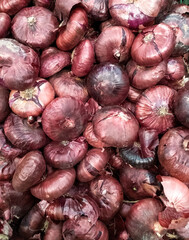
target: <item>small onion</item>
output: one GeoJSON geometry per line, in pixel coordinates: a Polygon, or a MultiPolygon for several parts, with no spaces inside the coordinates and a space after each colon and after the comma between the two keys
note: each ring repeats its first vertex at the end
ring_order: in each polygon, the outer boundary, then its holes
{"type": "Polygon", "coordinates": [[[0,34],[0,38],[6,37],[7,34],[9,30],[11,24],[11,20],[10,16],[6,13],[4,12],[0,12],[0,27],[1,25],[0,34]]]}
{"type": "Polygon", "coordinates": [[[10,15],[13,15],[20,11],[21,9],[29,5],[29,4],[31,0],[2,0],[0,3],[0,12],[4,12],[10,15]]]}
{"type": "Polygon", "coordinates": [[[0,85],[0,97],[1,95],[0,102],[0,123],[4,121],[10,112],[10,110],[8,102],[9,94],[9,90],[0,85]]]}
{"type": "Polygon", "coordinates": [[[167,64],[167,70],[165,78],[166,76],[166,78],[171,80],[172,81],[178,80],[182,79],[185,75],[186,73],[186,69],[184,61],[182,57],[181,56],[179,57],[172,57],[168,59],[167,64]]]}

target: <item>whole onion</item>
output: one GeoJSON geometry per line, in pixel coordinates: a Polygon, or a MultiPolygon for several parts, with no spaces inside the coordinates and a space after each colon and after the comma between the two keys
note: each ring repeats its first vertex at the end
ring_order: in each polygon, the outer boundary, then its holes
{"type": "Polygon", "coordinates": [[[87,77],[87,89],[89,93],[99,104],[103,106],[120,104],[124,101],[128,94],[129,88],[129,79],[127,74],[126,71],[124,71],[122,67],[117,64],[113,64],[108,62],[104,63],[100,63],[95,65],[90,72],[87,77]]]}
{"type": "Polygon", "coordinates": [[[128,29],[124,27],[118,26],[112,26],[107,28],[103,29],[97,40],[95,44],[95,51],[97,59],[100,62],[109,62],[116,63],[123,62],[127,61],[130,55],[130,49],[132,45],[134,38],[134,34],[128,29]]]}
{"type": "Polygon", "coordinates": [[[48,137],[52,139],[53,141],[57,141],[72,140],[76,138],[83,132],[85,128],[87,123],[88,117],[85,107],[82,101],[76,99],[72,97],[57,97],[52,101],[48,105],[43,112],[42,117],[42,124],[44,132],[46,133],[48,137]]]}
{"type": "Polygon", "coordinates": [[[161,23],[157,25],[154,25],[145,29],[140,33],[137,36],[134,40],[133,44],[131,48],[131,55],[133,59],[138,65],[145,66],[154,66],[170,57],[174,49],[175,43],[175,36],[174,32],[171,27],[170,27],[164,23],[161,23]]]}
{"type": "Polygon", "coordinates": [[[21,9],[29,5],[29,4],[31,0],[2,0],[0,3],[0,12],[2,12],[6,13],[10,15],[13,15],[20,11],[21,9]]]}
{"type": "Polygon", "coordinates": [[[71,55],[69,52],[65,52],[61,51],[54,47],[50,47],[44,50],[43,51],[40,58],[41,63],[40,72],[40,77],[45,78],[47,78],[53,75],[58,72],[71,63],[71,55]]]}
{"type": "Polygon", "coordinates": [[[2,38],[1,40],[0,38],[0,63],[1,67],[0,74],[0,84],[10,89],[21,90],[21,91],[26,89],[32,86],[37,78],[39,71],[39,58],[37,54],[33,49],[22,44],[13,39],[6,38],[2,38]]]}
{"type": "Polygon", "coordinates": [[[53,43],[56,37],[56,31],[58,27],[59,23],[57,19],[50,10],[47,9],[42,7],[33,6],[33,7],[24,8],[16,14],[12,21],[12,25],[11,27],[12,33],[15,39],[16,39],[24,44],[28,45],[33,48],[42,48],[42,49],[47,47],[53,43]]]}
{"type": "Polygon", "coordinates": [[[0,32],[0,38],[6,37],[7,34],[9,30],[11,24],[11,20],[10,16],[6,13],[4,12],[0,12],[0,23],[1,27],[0,32]]]}
{"type": "Polygon", "coordinates": [[[0,123],[4,121],[8,115],[10,111],[9,104],[8,105],[9,94],[9,90],[0,85],[0,97],[1,95],[0,102],[0,123]]]}
{"type": "Polygon", "coordinates": [[[179,57],[172,57],[168,59],[167,64],[167,70],[166,75],[165,77],[170,80],[173,81],[179,80],[183,78],[185,76],[186,72],[186,67],[183,59],[180,55],[179,57]]]}

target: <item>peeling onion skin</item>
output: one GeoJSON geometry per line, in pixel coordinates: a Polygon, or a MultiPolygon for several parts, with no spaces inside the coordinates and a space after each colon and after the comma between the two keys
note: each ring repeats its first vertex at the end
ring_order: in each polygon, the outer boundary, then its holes
{"type": "Polygon", "coordinates": [[[67,193],[74,183],[76,175],[74,168],[69,168],[71,169],[61,170],[56,170],[47,176],[42,182],[35,186],[31,188],[30,189],[31,192],[33,196],[42,200],[52,201],[53,200],[61,196],[66,193],[67,193]]]}
{"type": "Polygon", "coordinates": [[[50,10],[47,9],[42,7],[33,6],[31,7],[25,8],[18,12],[13,19],[11,23],[11,30],[14,37],[16,39],[20,42],[33,48],[38,48],[43,49],[49,46],[55,41],[56,37],[56,32],[58,28],[59,23],[57,19],[50,10]],[[45,24],[45,29],[44,27],[45,24]]]}
{"type": "Polygon", "coordinates": [[[23,8],[28,6],[31,0],[2,0],[0,3],[0,12],[4,12],[12,16],[13,15],[14,15],[18,12],[23,8]]]}
{"type": "Polygon", "coordinates": [[[134,41],[131,48],[131,55],[133,59],[138,65],[145,66],[154,66],[170,57],[174,49],[175,43],[175,36],[174,32],[171,27],[163,23],[161,23],[157,25],[154,25],[145,29],[140,33],[137,36],[134,40],[134,41]]]}
{"type": "Polygon", "coordinates": [[[130,50],[135,36],[134,35],[130,30],[124,27],[118,26],[112,26],[102,30],[102,31],[98,37],[98,38],[95,44],[95,51],[97,59],[100,62],[108,62],[115,63],[126,62],[128,59],[130,55],[130,50]]]}
{"type": "Polygon", "coordinates": [[[21,161],[16,167],[16,169],[13,176],[12,183],[13,187],[16,191],[23,192],[28,191],[29,189],[40,181],[46,169],[46,164],[44,159],[43,156],[40,151],[32,151],[28,153],[21,159],[21,161]]]}
{"type": "Polygon", "coordinates": [[[62,240],[62,227],[63,223],[61,222],[57,222],[49,221],[48,226],[45,232],[44,239],[45,240],[50,240],[54,239],[58,240],[62,240]]]}
{"type": "Polygon", "coordinates": [[[161,133],[175,126],[176,125],[176,121],[175,117],[173,113],[173,102],[176,95],[176,91],[166,86],[162,85],[157,85],[152,87],[145,90],[142,94],[142,95],[136,104],[136,112],[135,110],[136,117],[141,125],[145,127],[150,129],[154,129],[161,133]]]}
{"type": "Polygon", "coordinates": [[[0,85],[0,97],[1,95],[0,102],[0,123],[3,122],[4,122],[4,121],[10,112],[9,103],[8,105],[9,94],[9,90],[4,87],[0,85]]]}
{"type": "Polygon", "coordinates": [[[54,89],[50,83],[44,79],[37,79],[35,83],[32,88],[27,89],[23,91],[13,90],[10,92],[9,99],[9,105],[12,111],[19,116],[23,118],[27,118],[31,116],[36,117],[40,115],[48,104],[54,99],[55,95],[54,89]]]}
{"type": "Polygon", "coordinates": [[[1,25],[0,34],[0,38],[6,37],[10,28],[11,24],[11,20],[10,16],[6,13],[4,12],[0,12],[0,27],[1,25]]]}
{"type": "Polygon", "coordinates": [[[188,144],[188,140],[189,132],[188,128],[180,127],[176,127],[178,128],[173,128],[167,131],[160,140],[160,143],[158,147],[158,157],[161,165],[163,166],[170,176],[174,177],[178,179],[184,183],[189,184],[189,159],[188,144]]]}

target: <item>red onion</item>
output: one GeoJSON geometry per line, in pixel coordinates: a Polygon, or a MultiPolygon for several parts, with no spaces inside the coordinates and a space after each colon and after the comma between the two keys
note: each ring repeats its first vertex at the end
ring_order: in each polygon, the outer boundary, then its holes
{"type": "Polygon", "coordinates": [[[127,213],[128,214],[130,210],[132,205],[137,202],[135,201],[124,200],[122,205],[119,211],[120,216],[125,219],[127,217],[127,213]]]}
{"type": "Polygon", "coordinates": [[[26,119],[23,119],[16,115],[12,113],[6,118],[4,125],[4,131],[6,136],[12,144],[18,148],[26,150],[33,150],[41,148],[46,145],[47,141],[47,138],[44,132],[37,122],[32,123],[34,124],[29,124],[26,119]]]}
{"type": "Polygon", "coordinates": [[[88,100],[88,93],[85,85],[83,80],[75,76],[68,70],[64,70],[56,74],[50,78],[50,82],[52,85],[54,89],[57,96],[62,97],[68,96],[73,97],[78,100],[85,102],[88,100]]]}
{"type": "Polygon", "coordinates": [[[72,186],[75,180],[75,176],[76,174],[74,168],[69,168],[71,169],[61,170],[57,170],[48,175],[42,182],[35,186],[30,189],[31,192],[33,196],[42,200],[52,201],[52,200],[57,198],[68,192],[69,190],[72,186]]]}
{"type": "Polygon", "coordinates": [[[35,6],[44,7],[44,8],[53,9],[54,7],[55,2],[50,0],[33,0],[35,6]]]}
{"type": "Polygon", "coordinates": [[[87,77],[87,89],[89,93],[99,104],[103,106],[120,104],[124,101],[128,94],[129,88],[129,79],[127,74],[126,71],[124,71],[122,67],[117,64],[107,63],[102,63],[94,66],[87,77]]]}
{"type": "Polygon", "coordinates": [[[11,239],[11,238],[13,234],[13,230],[11,226],[7,221],[0,219],[0,235],[2,239],[11,239]]]}
{"type": "Polygon", "coordinates": [[[31,116],[36,117],[40,115],[48,104],[54,99],[55,94],[54,90],[52,86],[49,82],[44,79],[38,79],[33,86],[33,87],[27,89],[23,91],[13,90],[10,92],[9,101],[9,105],[12,111],[19,116],[23,118],[26,118],[31,116]]]}
{"type": "Polygon", "coordinates": [[[131,111],[134,115],[135,113],[135,104],[129,101],[126,100],[120,105],[127,110],[131,111]]]}
{"type": "Polygon", "coordinates": [[[134,116],[131,112],[119,106],[109,106],[107,107],[103,107],[102,109],[98,110],[94,117],[92,121],[93,125],[93,129],[96,136],[102,141],[110,146],[115,147],[120,147],[118,148],[124,147],[131,146],[136,139],[138,134],[139,125],[138,122],[134,116]]]}
{"type": "Polygon", "coordinates": [[[123,167],[124,163],[123,159],[119,156],[119,154],[112,153],[111,155],[110,153],[110,160],[109,158],[108,164],[110,164],[110,166],[117,170],[117,169],[121,169],[123,167]]]}
{"type": "Polygon", "coordinates": [[[93,46],[90,40],[86,39],[82,41],[78,44],[78,46],[73,50],[72,57],[72,67],[71,69],[74,74],[79,77],[83,77],[87,75],[90,71],[92,67],[95,60],[95,55],[93,46]]]}
{"type": "Polygon", "coordinates": [[[10,15],[13,15],[20,11],[21,9],[29,5],[29,4],[31,0],[1,0],[0,5],[0,12],[2,12],[6,13],[10,15]]]}
{"type": "Polygon", "coordinates": [[[144,66],[154,66],[156,65],[165,59],[169,58],[174,48],[175,44],[175,35],[173,30],[167,25],[163,23],[161,23],[157,25],[154,25],[145,29],[140,33],[138,34],[133,43],[131,50],[131,54],[134,61],[138,64],[144,66]]]}
{"type": "Polygon", "coordinates": [[[106,62],[111,61],[109,62],[115,63],[124,62],[128,60],[130,53],[130,49],[134,39],[134,34],[128,29],[124,27],[118,26],[114,26],[106,28],[102,31],[97,40],[95,46],[95,51],[97,58],[98,62],[106,62]]]}
{"type": "Polygon", "coordinates": [[[6,159],[2,156],[0,156],[0,181],[9,180],[11,180],[16,168],[14,160],[12,163],[11,161],[6,159]]]}
{"type": "Polygon", "coordinates": [[[0,97],[1,95],[0,102],[0,122],[3,122],[5,120],[8,115],[10,111],[10,110],[8,102],[9,94],[9,90],[0,85],[0,97]]]}
{"type": "Polygon", "coordinates": [[[27,191],[28,190],[33,186],[40,181],[45,171],[46,167],[45,161],[40,151],[32,151],[28,153],[21,159],[21,161],[16,168],[15,172],[13,176],[12,183],[13,187],[16,191],[23,192],[27,191]]]}
{"type": "Polygon", "coordinates": [[[89,116],[89,119],[87,120],[91,121],[93,117],[97,111],[97,110],[101,109],[101,105],[100,107],[97,102],[92,98],[88,98],[90,99],[86,102],[85,106],[89,116]]]}
{"type": "Polygon", "coordinates": [[[48,137],[52,139],[53,141],[57,141],[72,140],[78,137],[84,130],[86,126],[88,118],[88,116],[84,106],[83,102],[71,97],[67,97],[59,98],[60,97],[56,98],[49,104],[48,105],[43,112],[42,117],[42,124],[44,132],[46,133],[48,137]]]}
{"type": "Polygon", "coordinates": [[[123,191],[121,186],[119,182],[114,177],[106,175],[102,176],[99,176],[92,180],[90,184],[90,188],[91,194],[94,200],[98,203],[100,210],[100,219],[104,221],[108,221],[112,219],[119,210],[121,206],[123,199],[123,191]]]}
{"type": "Polygon", "coordinates": [[[1,67],[0,72],[0,84],[10,89],[23,90],[24,90],[30,87],[34,84],[36,79],[39,72],[39,59],[37,53],[32,49],[20,43],[13,39],[3,38],[4,39],[0,39],[0,63],[1,67]]]}
{"type": "Polygon", "coordinates": [[[114,20],[116,19],[110,18],[109,19],[100,23],[100,30],[101,32],[107,28],[112,26],[116,26],[119,24],[114,20]]]}
{"type": "Polygon", "coordinates": [[[85,157],[80,163],[78,166],[77,171],[77,179],[81,182],[86,182],[90,181],[100,174],[103,170],[107,163],[109,159],[109,155],[107,151],[96,148],[91,148],[87,153],[85,157]]]}
{"type": "Polygon", "coordinates": [[[1,27],[0,32],[0,38],[6,37],[7,34],[9,30],[11,24],[11,20],[10,16],[6,13],[2,12],[0,12],[0,23],[1,27]]]}
{"type": "Polygon", "coordinates": [[[70,53],[61,51],[54,47],[49,47],[42,52],[40,60],[41,60],[40,76],[43,78],[47,78],[53,75],[61,70],[65,67],[71,64],[71,57],[70,53]]]}
{"type": "Polygon", "coordinates": [[[175,117],[172,111],[173,109],[173,101],[176,94],[175,90],[172,89],[166,86],[156,85],[156,86],[149,88],[144,92],[139,100],[136,104],[136,117],[141,125],[150,129],[154,129],[158,131],[160,133],[165,131],[170,128],[175,126],[176,122],[175,121],[175,117]]]}
{"type": "Polygon", "coordinates": [[[80,137],[72,141],[52,142],[47,145],[44,149],[44,156],[47,163],[55,168],[65,169],[66,168],[70,168],[74,166],[83,159],[88,149],[88,145],[84,137],[80,137]]]}
{"type": "Polygon", "coordinates": [[[48,224],[48,226],[46,230],[45,229],[45,234],[43,240],[50,240],[54,239],[58,240],[62,240],[62,222],[57,222],[49,221],[48,224]]]}
{"type": "Polygon", "coordinates": [[[87,14],[84,9],[83,9],[79,7],[72,10],[67,25],[61,30],[58,37],[56,41],[57,46],[60,50],[67,51],[68,51],[74,48],[81,40],[85,34],[87,30],[88,26],[88,21],[87,14]]]}
{"type": "Polygon", "coordinates": [[[133,102],[131,103],[136,103],[139,99],[141,97],[142,91],[135,88],[131,86],[130,86],[128,94],[128,97],[127,97],[129,101],[133,102]]]}
{"type": "Polygon", "coordinates": [[[135,61],[131,60],[127,63],[126,68],[126,69],[128,73],[131,85],[136,88],[139,89],[146,89],[146,88],[154,86],[165,76],[167,68],[167,65],[165,61],[160,62],[158,65],[151,67],[139,66],[135,61]]]}
{"type": "Polygon", "coordinates": [[[168,59],[167,66],[166,78],[171,80],[172,81],[179,80],[181,79],[185,76],[186,72],[186,67],[183,59],[180,55],[180,57],[173,57],[168,59]]]}
{"type": "Polygon", "coordinates": [[[176,127],[178,128],[173,128],[167,131],[163,136],[160,141],[160,143],[158,149],[158,157],[161,165],[163,166],[170,176],[172,176],[188,184],[189,182],[189,168],[188,161],[189,163],[188,153],[189,131],[187,128],[181,127],[176,127]]]}

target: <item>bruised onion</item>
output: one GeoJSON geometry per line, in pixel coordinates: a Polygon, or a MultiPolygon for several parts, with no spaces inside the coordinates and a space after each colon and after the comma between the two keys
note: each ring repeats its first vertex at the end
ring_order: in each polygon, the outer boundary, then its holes
{"type": "Polygon", "coordinates": [[[100,219],[104,221],[108,221],[112,219],[119,210],[121,206],[123,199],[123,191],[121,186],[119,182],[114,177],[106,175],[102,175],[102,176],[97,177],[91,181],[90,185],[90,189],[91,195],[93,198],[98,204],[100,211],[100,219]]]}
{"type": "Polygon", "coordinates": [[[122,67],[117,64],[113,64],[108,62],[104,63],[101,63],[94,66],[87,77],[87,89],[89,93],[99,104],[103,106],[120,104],[124,101],[128,94],[129,88],[129,80],[128,76],[126,72],[122,67]]]}
{"type": "Polygon", "coordinates": [[[74,74],[79,77],[83,77],[87,75],[90,71],[92,67],[95,60],[95,55],[93,46],[90,40],[86,39],[79,43],[73,51],[72,56],[72,67],[71,69],[74,74]]]}
{"type": "Polygon", "coordinates": [[[57,97],[59,98],[56,98],[49,104],[48,105],[43,112],[42,117],[42,124],[44,132],[46,133],[48,137],[55,141],[73,140],[73,139],[78,137],[84,130],[86,126],[88,118],[88,116],[84,105],[83,102],[72,97],[61,97],[63,98],[57,97]]]}
{"type": "Polygon", "coordinates": [[[62,240],[62,224],[64,223],[60,222],[56,222],[50,221],[48,222],[48,226],[46,230],[45,229],[45,234],[43,239],[46,240],[50,240],[54,239],[58,240],[62,240]]]}
{"type": "Polygon", "coordinates": [[[71,169],[61,170],[56,170],[47,176],[42,182],[31,188],[30,189],[31,192],[33,196],[42,200],[52,201],[52,200],[57,198],[66,193],[67,193],[74,183],[76,174],[74,168],[69,168],[71,169]]]}
{"type": "Polygon", "coordinates": [[[40,181],[46,169],[46,166],[45,161],[40,151],[32,151],[28,153],[21,159],[21,161],[16,167],[16,169],[13,176],[12,183],[13,187],[16,191],[23,192],[24,192],[30,189],[30,187],[31,187],[40,181]]]}
{"type": "Polygon", "coordinates": [[[29,4],[31,0],[2,0],[0,3],[0,12],[4,12],[10,15],[13,15],[20,11],[21,9],[29,5],[29,4]]]}
{"type": "Polygon", "coordinates": [[[188,184],[189,182],[189,157],[188,159],[189,154],[188,150],[189,150],[188,146],[189,132],[188,128],[180,127],[176,127],[178,128],[173,128],[167,131],[160,140],[160,143],[158,147],[158,157],[161,165],[163,166],[170,176],[172,176],[188,184]]]}
{"type": "Polygon", "coordinates": [[[154,25],[145,29],[140,33],[138,34],[133,43],[131,50],[131,55],[133,59],[138,65],[145,66],[154,66],[170,57],[174,49],[175,43],[175,36],[174,32],[171,27],[170,27],[164,23],[161,23],[157,25],[154,25]]]}
{"type": "Polygon", "coordinates": [[[71,13],[67,24],[60,32],[56,41],[56,44],[59,49],[64,51],[68,51],[74,48],[81,40],[84,36],[87,30],[88,26],[88,20],[86,11],[82,8],[80,7],[76,7],[78,8],[73,9],[71,13]]]}
{"type": "Polygon", "coordinates": [[[134,39],[134,34],[128,29],[124,27],[118,26],[114,26],[106,28],[102,31],[97,40],[95,44],[95,51],[97,59],[100,62],[109,62],[116,63],[123,62],[127,61],[130,55],[130,49],[134,39]]]}
{"type": "Polygon", "coordinates": [[[0,102],[0,122],[3,122],[5,120],[8,115],[10,111],[10,110],[8,102],[9,94],[9,90],[0,85],[0,97],[1,95],[0,102]]]}
{"type": "Polygon", "coordinates": [[[155,86],[165,75],[167,70],[167,65],[165,61],[163,61],[156,65],[157,66],[149,67],[139,66],[135,61],[131,60],[127,63],[126,68],[126,69],[128,73],[131,85],[136,88],[139,89],[145,89],[149,87],[155,86]]]}
{"type": "Polygon", "coordinates": [[[185,75],[186,73],[186,69],[184,61],[182,57],[181,56],[179,57],[173,57],[168,59],[167,64],[167,70],[165,78],[166,76],[166,78],[171,80],[172,81],[178,80],[182,79],[185,75]]]}
{"type": "Polygon", "coordinates": [[[119,106],[107,106],[97,111],[92,121],[93,125],[94,134],[103,142],[113,147],[120,147],[118,148],[124,147],[131,146],[136,139],[138,134],[139,126],[138,122],[135,117],[130,111],[123,108],[119,106]]]}
{"type": "Polygon", "coordinates": [[[47,163],[55,168],[65,169],[66,168],[70,168],[74,166],[83,159],[86,153],[87,153],[88,145],[84,137],[80,137],[72,141],[52,142],[47,145],[44,149],[44,156],[47,162],[47,163]]]}
{"type": "Polygon", "coordinates": [[[57,96],[62,97],[69,96],[82,101],[85,102],[88,100],[88,93],[85,85],[82,79],[79,78],[75,76],[68,70],[64,70],[56,74],[50,78],[50,82],[52,85],[54,89],[57,96]]]}
{"type": "Polygon", "coordinates": [[[39,72],[39,58],[37,54],[33,49],[22,44],[13,39],[3,38],[1,39],[0,40],[0,67],[1,65],[0,74],[0,84],[10,89],[21,90],[21,91],[26,89],[30,87],[34,84],[36,79],[39,72]]]}
{"type": "Polygon", "coordinates": [[[109,159],[109,155],[107,151],[96,148],[91,148],[87,153],[85,157],[80,163],[77,168],[77,179],[81,182],[86,182],[90,181],[100,174],[101,171],[103,170],[107,163],[109,159]]]}
{"type": "Polygon", "coordinates": [[[0,32],[0,38],[6,37],[7,34],[9,30],[11,24],[11,20],[10,16],[6,13],[4,12],[0,12],[0,23],[1,27],[0,32]]]}
{"type": "Polygon", "coordinates": [[[136,104],[136,117],[141,125],[150,129],[154,129],[158,131],[160,133],[165,131],[170,128],[175,126],[176,122],[175,115],[174,117],[173,110],[173,101],[176,94],[176,91],[166,86],[162,85],[156,85],[156,86],[149,88],[143,92],[142,96],[136,104]]]}
{"type": "Polygon", "coordinates": [[[19,116],[23,118],[26,118],[31,116],[36,117],[40,115],[48,104],[54,99],[55,94],[54,90],[52,86],[49,82],[44,79],[38,79],[33,86],[33,87],[27,89],[23,91],[13,90],[10,92],[9,101],[9,105],[12,111],[19,116]]]}
{"type": "Polygon", "coordinates": [[[37,122],[32,123],[34,124],[29,124],[26,119],[24,119],[18,116],[13,113],[11,113],[7,118],[5,121],[4,126],[4,131],[6,136],[12,144],[18,148],[26,150],[33,150],[38,149],[46,145],[47,141],[47,137],[42,129],[37,122]]]}
{"type": "Polygon", "coordinates": [[[33,48],[42,48],[42,49],[47,47],[53,43],[56,37],[56,31],[58,27],[59,23],[57,19],[50,10],[47,9],[42,7],[33,6],[33,7],[24,8],[16,14],[12,21],[12,25],[11,27],[12,33],[15,39],[24,44],[28,45],[33,48]]]}
{"type": "Polygon", "coordinates": [[[61,51],[54,47],[49,47],[42,52],[40,60],[41,60],[40,76],[43,78],[47,78],[53,75],[58,72],[71,63],[71,57],[70,53],[61,51]]]}

